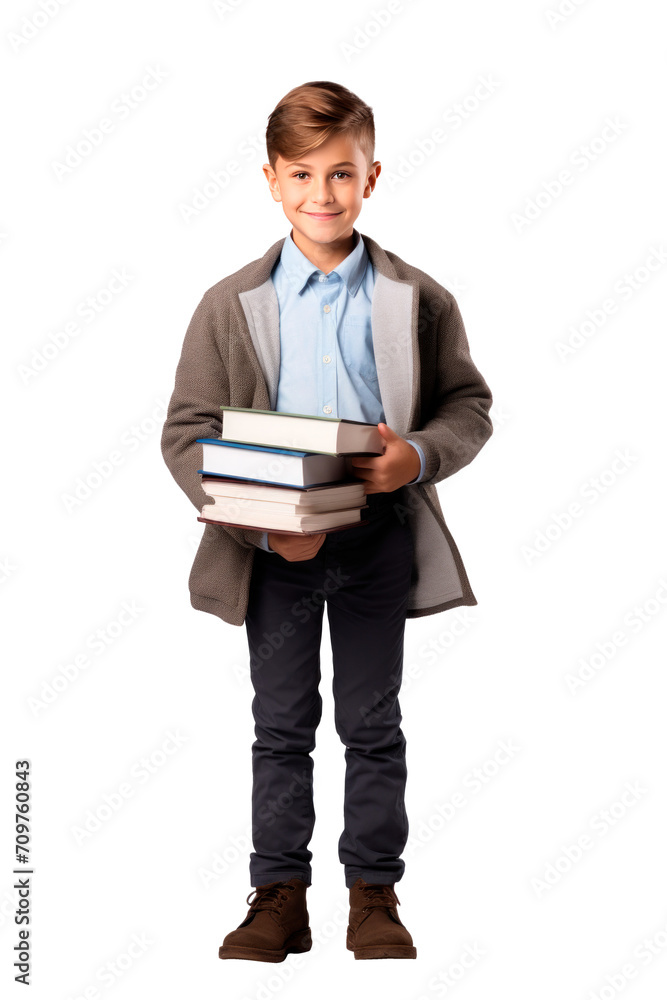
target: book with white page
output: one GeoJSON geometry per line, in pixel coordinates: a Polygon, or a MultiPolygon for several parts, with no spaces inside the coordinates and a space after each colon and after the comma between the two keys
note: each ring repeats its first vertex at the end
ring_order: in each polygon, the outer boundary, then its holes
{"type": "Polygon", "coordinates": [[[202,446],[203,452],[201,473],[206,474],[215,474],[253,481],[301,487],[330,483],[351,478],[345,457],[287,449],[244,444],[215,438],[196,439],[202,446]]]}
{"type": "Polygon", "coordinates": [[[203,476],[201,485],[205,494],[214,498],[216,504],[237,501],[248,508],[266,504],[268,510],[275,506],[276,513],[289,508],[289,512],[338,510],[353,507],[361,506],[366,503],[364,484],[361,480],[330,486],[319,486],[307,488],[292,488],[285,486],[272,486],[267,484],[247,482],[226,477],[203,476]]]}
{"type": "Polygon", "coordinates": [[[318,416],[252,408],[233,407],[222,405],[222,439],[247,444],[268,446],[333,456],[356,455],[382,455],[384,451],[384,442],[376,424],[344,418],[318,416]]]}
{"type": "Polygon", "coordinates": [[[277,514],[272,512],[235,510],[233,520],[228,520],[225,512],[214,505],[205,505],[198,520],[251,528],[262,531],[283,531],[301,533],[314,533],[345,526],[353,527],[367,522],[361,520],[361,508],[357,508],[316,513],[277,514]]]}

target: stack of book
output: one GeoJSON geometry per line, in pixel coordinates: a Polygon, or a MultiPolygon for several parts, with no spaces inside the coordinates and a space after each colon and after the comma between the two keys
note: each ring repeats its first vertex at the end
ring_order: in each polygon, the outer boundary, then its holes
{"type": "Polygon", "coordinates": [[[309,534],[339,530],[366,522],[361,516],[366,500],[364,481],[354,477],[347,459],[352,456],[380,456],[383,452],[383,440],[376,425],[359,421],[258,409],[223,406],[221,438],[196,439],[202,444],[202,489],[215,501],[203,507],[199,521],[290,534],[309,534]]]}

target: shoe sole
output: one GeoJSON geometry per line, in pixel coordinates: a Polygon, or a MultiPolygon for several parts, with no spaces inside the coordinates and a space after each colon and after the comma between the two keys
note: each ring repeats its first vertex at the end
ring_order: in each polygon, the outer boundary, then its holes
{"type": "Polygon", "coordinates": [[[232,945],[222,945],[219,949],[219,959],[241,959],[275,963],[279,963],[285,960],[286,956],[291,953],[302,953],[310,951],[312,947],[312,939],[310,929],[306,929],[292,935],[285,943],[284,948],[277,951],[270,951],[257,948],[232,945]]]}
{"type": "Polygon", "coordinates": [[[372,945],[356,948],[348,942],[346,946],[348,950],[353,951],[355,960],[376,959],[416,959],[417,955],[416,947],[407,945],[391,944],[381,945],[372,945]]]}

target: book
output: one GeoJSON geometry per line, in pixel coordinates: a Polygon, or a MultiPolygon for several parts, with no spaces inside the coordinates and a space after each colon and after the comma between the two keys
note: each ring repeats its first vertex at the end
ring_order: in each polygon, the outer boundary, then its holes
{"type": "Polygon", "coordinates": [[[345,506],[341,503],[331,502],[326,506],[304,507],[300,505],[259,499],[260,500],[223,496],[214,498],[214,503],[206,506],[214,509],[216,513],[210,513],[206,516],[219,517],[233,521],[238,515],[248,516],[251,511],[256,518],[263,518],[265,514],[287,515],[294,516],[301,514],[324,514],[329,512],[350,511],[366,505],[363,498],[345,506]]]}
{"type": "MultiPolygon", "coordinates": [[[[328,533],[344,530],[350,527],[354,527],[369,523],[367,519],[361,519],[353,525],[345,524],[315,531],[311,530],[304,530],[298,531],[281,528],[271,528],[271,532],[290,535],[303,535],[318,534],[323,532],[328,533]]],[[[261,531],[267,530],[255,525],[250,525],[232,522],[223,522],[198,515],[197,520],[204,523],[217,524],[223,523],[232,527],[249,528],[261,531]]]]}
{"type": "Polygon", "coordinates": [[[293,488],[283,485],[272,485],[261,482],[255,483],[223,476],[210,476],[202,473],[202,489],[214,502],[205,505],[201,512],[201,519],[208,523],[221,523],[233,526],[241,526],[263,531],[277,531],[293,534],[308,534],[339,529],[369,522],[361,519],[361,508],[368,508],[363,481],[357,480],[344,480],[336,484],[303,488],[293,488]],[[304,515],[320,515],[320,521],[308,520],[304,515]]]}
{"type": "Polygon", "coordinates": [[[332,456],[359,455],[382,455],[384,450],[384,442],[376,424],[336,417],[328,417],[253,408],[234,407],[222,405],[222,440],[257,446],[274,446],[279,448],[332,456]]]}
{"type": "Polygon", "coordinates": [[[228,518],[224,509],[215,505],[204,505],[201,512],[201,518],[217,523],[233,524],[262,531],[286,530],[300,534],[322,532],[329,528],[341,526],[351,527],[360,522],[361,518],[360,508],[327,511],[319,513],[274,513],[266,511],[249,511],[236,507],[233,513],[233,518],[228,518]]]}
{"type": "Polygon", "coordinates": [[[255,444],[250,445],[214,438],[196,439],[202,445],[203,453],[201,475],[215,474],[253,481],[287,485],[294,487],[306,487],[337,482],[351,477],[344,457],[318,453],[312,454],[307,452],[255,444]]]}
{"type": "Polygon", "coordinates": [[[261,531],[300,535],[340,530],[369,522],[361,514],[368,508],[364,481],[356,477],[348,458],[354,455],[382,455],[384,443],[376,425],[342,418],[330,418],[222,405],[224,433],[218,438],[196,439],[202,446],[202,489],[211,502],[205,504],[198,519],[204,523],[219,524],[261,531]]]}
{"type": "Polygon", "coordinates": [[[362,506],[367,502],[363,482],[359,480],[337,484],[332,486],[319,486],[303,488],[293,488],[286,486],[274,486],[223,477],[203,476],[201,485],[207,495],[213,497],[216,504],[229,502],[230,507],[235,502],[247,509],[260,509],[264,508],[278,512],[296,513],[302,511],[314,512],[362,506]]]}

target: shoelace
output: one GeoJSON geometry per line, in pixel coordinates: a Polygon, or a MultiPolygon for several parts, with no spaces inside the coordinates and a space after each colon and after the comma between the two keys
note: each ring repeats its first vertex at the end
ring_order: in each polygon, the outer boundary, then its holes
{"type": "Polygon", "coordinates": [[[283,902],[288,898],[285,892],[285,888],[295,892],[295,886],[288,882],[284,881],[277,881],[266,885],[257,887],[249,894],[245,902],[249,904],[251,910],[255,911],[264,910],[279,910],[283,902]],[[250,900],[254,894],[256,898],[250,900]]]}
{"type": "Polygon", "coordinates": [[[391,907],[400,902],[397,896],[390,886],[385,884],[368,884],[359,887],[364,894],[366,901],[366,905],[362,908],[362,912],[375,907],[391,907]]]}

